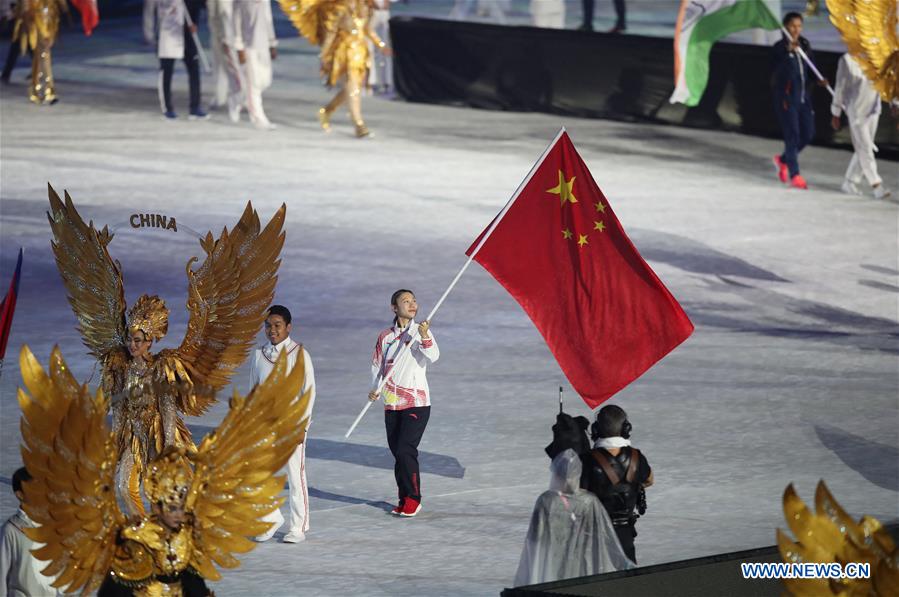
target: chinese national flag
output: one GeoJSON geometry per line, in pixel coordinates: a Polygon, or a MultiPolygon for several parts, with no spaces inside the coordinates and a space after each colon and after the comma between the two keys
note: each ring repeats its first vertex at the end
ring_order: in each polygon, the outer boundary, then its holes
{"type": "MultiPolygon", "coordinates": [[[[591,408],[595,408],[641,375],[689,336],[695,328],[683,310],[635,248],[564,130],[535,166],[506,211],[494,220],[495,228],[474,257],[517,300],[539,330],[571,384],[591,408]]],[[[466,252],[470,255],[489,231],[489,226],[466,252]]]]}
{"type": "Polygon", "coordinates": [[[7,293],[0,304],[0,366],[5,355],[5,352],[8,341],[17,299],[23,255],[23,250],[20,249],[15,270],[7,293]]]}
{"type": "Polygon", "coordinates": [[[81,14],[83,30],[87,36],[91,36],[93,29],[99,24],[99,14],[97,0],[72,0],[72,3],[81,14]]]}

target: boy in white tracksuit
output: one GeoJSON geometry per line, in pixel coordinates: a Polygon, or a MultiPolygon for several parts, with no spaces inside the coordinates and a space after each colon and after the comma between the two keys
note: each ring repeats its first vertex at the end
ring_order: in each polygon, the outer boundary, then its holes
{"type": "Polygon", "coordinates": [[[242,80],[245,85],[245,103],[252,123],[256,128],[267,130],[275,128],[266,116],[262,102],[262,93],[272,85],[272,61],[277,55],[277,41],[274,29],[270,0],[242,0],[234,4],[234,43],[243,72],[242,80]]]}
{"type": "Polygon", "coordinates": [[[857,186],[864,177],[872,188],[874,197],[879,199],[889,197],[892,193],[882,185],[882,180],[878,173],[874,153],[877,149],[874,140],[881,112],[881,97],[856,61],[850,54],[846,53],[839,60],[831,109],[832,113],[832,125],[835,131],[840,128],[840,116],[845,111],[849,124],[852,143],[855,151],[847,169],[841,188],[846,194],[861,194],[857,186]]]}
{"type": "MultiPolygon", "coordinates": [[[[269,309],[265,324],[265,332],[270,342],[254,352],[251,364],[251,385],[255,386],[265,380],[272,370],[281,352],[287,351],[290,371],[295,365],[298,358],[303,358],[305,369],[305,375],[301,393],[311,392],[308,413],[311,422],[311,415],[316,393],[313,367],[309,353],[299,344],[290,339],[291,315],[288,309],[279,305],[274,305],[269,309]]],[[[298,446],[288,462],[288,474],[290,518],[288,531],[283,540],[288,543],[297,543],[305,540],[305,534],[309,529],[309,501],[305,470],[305,449],[308,438],[308,434],[302,444],[298,446]]],[[[264,534],[256,537],[256,541],[268,541],[285,521],[279,509],[260,519],[273,524],[270,530],[264,534]]]]}
{"type": "Polygon", "coordinates": [[[426,376],[427,365],[438,360],[440,352],[435,339],[430,332],[428,320],[418,324],[413,320],[418,308],[413,292],[401,288],[391,296],[391,305],[395,315],[394,324],[380,333],[376,343],[372,360],[373,383],[368,398],[373,401],[383,398],[385,406],[385,423],[389,448],[395,459],[395,477],[398,489],[399,504],[391,513],[405,517],[415,516],[421,509],[421,494],[418,447],[430,416],[430,394],[426,376]],[[380,393],[376,390],[382,378],[387,379],[380,393]],[[398,356],[403,346],[408,354],[398,356]]]}

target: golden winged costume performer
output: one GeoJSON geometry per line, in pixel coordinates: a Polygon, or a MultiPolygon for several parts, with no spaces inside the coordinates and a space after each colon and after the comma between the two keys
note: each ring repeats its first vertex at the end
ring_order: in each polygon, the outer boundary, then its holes
{"type": "Polygon", "coordinates": [[[777,542],[783,562],[793,564],[816,563],[836,563],[844,566],[848,563],[866,563],[870,565],[870,578],[825,578],[811,579],[789,578],[783,579],[787,592],[795,596],[899,597],[899,550],[890,535],[876,519],[866,516],[856,523],[833,497],[824,482],[819,481],[815,495],[815,512],[811,511],[798,496],[792,484],[787,487],[783,496],[783,510],[787,524],[796,538],[795,542],[781,530],[777,529],[777,542]]]}
{"type": "MultiPolygon", "coordinates": [[[[240,565],[234,554],[249,552],[256,545],[247,538],[265,531],[271,525],[258,519],[279,507],[285,478],[276,474],[304,439],[310,393],[299,395],[305,375],[302,359],[290,372],[286,353],[280,356],[270,376],[243,398],[235,392],[229,412],[216,430],[205,437],[194,453],[171,445],[147,466],[146,492],[151,504],[151,515],[127,519],[118,507],[114,487],[118,439],[106,424],[107,398],[101,389],[93,396],[85,385],[78,385],[56,347],[52,352],[46,373],[26,345],[21,351],[20,366],[26,391],[19,389],[18,399],[22,412],[22,460],[34,479],[23,484],[25,512],[38,526],[24,530],[31,540],[44,544],[34,555],[49,564],[42,573],[57,577],[53,585],[70,593],[88,594],[103,585],[99,594],[129,594],[141,596],[209,594],[202,579],[215,580],[222,578],[216,567],[234,568],[240,565]]],[[[131,389],[138,393],[152,393],[154,385],[131,389]]]]}
{"type": "Polygon", "coordinates": [[[872,82],[884,101],[892,104],[894,108],[899,108],[899,39],[897,39],[897,0],[826,0],[832,24],[838,29],[849,52],[872,82]]]}
{"type": "Polygon", "coordinates": [[[15,13],[15,22],[12,40],[19,41],[23,54],[27,49],[32,51],[32,64],[31,85],[29,91],[29,100],[37,104],[54,104],[58,99],[56,94],[52,70],[51,49],[57,38],[61,13],[68,12],[67,0],[18,0],[15,13]]]}
{"type": "Polygon", "coordinates": [[[189,320],[185,336],[179,347],[150,354],[152,342],[160,340],[168,330],[168,311],[163,301],[156,296],[141,295],[127,313],[121,266],[112,260],[107,247],[112,238],[106,226],[99,232],[92,223],[86,224],[77,212],[67,192],[64,203],[49,186],[50,210],[48,216],[55,241],[51,245],[86,347],[102,366],[101,387],[111,403],[119,464],[116,488],[131,513],[143,513],[140,485],[145,464],[169,445],[193,449],[190,433],[178,414],[202,415],[215,400],[215,393],[227,384],[236,369],[246,359],[273,297],[284,239],[283,226],[286,208],[283,204],[263,230],[258,215],[249,202],[238,224],[230,232],[225,228],[217,240],[209,233],[200,243],[207,257],[199,268],[192,270],[193,258],[187,262],[189,320]],[[152,392],[134,391],[148,385],[154,388],[152,392]]]}
{"type": "Polygon", "coordinates": [[[371,135],[362,118],[361,105],[361,95],[371,67],[371,59],[368,43],[370,39],[384,54],[390,55],[391,51],[371,28],[371,15],[373,8],[372,0],[279,0],[280,6],[299,33],[314,45],[320,46],[321,74],[328,88],[340,85],[340,90],[330,102],[319,110],[319,119],[323,129],[329,132],[331,116],[343,102],[347,102],[350,116],[355,126],[356,136],[361,138],[371,135]]]}

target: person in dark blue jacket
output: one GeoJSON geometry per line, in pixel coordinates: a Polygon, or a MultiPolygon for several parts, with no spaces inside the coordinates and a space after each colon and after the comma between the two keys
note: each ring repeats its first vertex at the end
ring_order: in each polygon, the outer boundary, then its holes
{"type": "MultiPolygon", "coordinates": [[[[798,158],[799,152],[811,141],[815,134],[814,115],[811,96],[812,82],[816,79],[815,75],[800,55],[799,48],[812,60],[811,44],[801,34],[803,27],[803,18],[800,13],[792,12],[785,14],[783,25],[789,34],[773,46],[772,74],[774,109],[783,132],[785,149],[783,153],[773,158],[780,180],[795,188],[808,189],[807,183],[800,173],[798,158]]],[[[826,86],[828,82],[823,79],[818,81],[819,85],[826,86]]]]}

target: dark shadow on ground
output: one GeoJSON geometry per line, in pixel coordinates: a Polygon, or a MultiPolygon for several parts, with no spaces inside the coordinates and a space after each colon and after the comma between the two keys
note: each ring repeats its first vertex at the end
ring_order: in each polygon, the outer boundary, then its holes
{"type": "Polygon", "coordinates": [[[824,425],[815,425],[815,431],[822,444],[834,453],[849,467],[857,472],[870,482],[880,487],[894,491],[899,491],[899,448],[871,441],[838,428],[824,425]]]}
{"type": "MultiPolygon", "coordinates": [[[[393,470],[395,460],[387,447],[374,446],[316,438],[312,437],[308,443],[306,449],[307,458],[343,462],[377,469],[393,470]]],[[[419,451],[420,472],[458,479],[464,478],[465,470],[455,457],[423,451],[419,451]]],[[[214,430],[212,426],[188,424],[195,443],[199,443],[205,435],[214,430]]]]}
{"type": "Polygon", "coordinates": [[[313,487],[309,487],[309,494],[311,497],[348,504],[357,505],[368,505],[382,510],[389,513],[394,507],[394,505],[380,500],[368,500],[334,493],[318,489],[313,487]]]}

